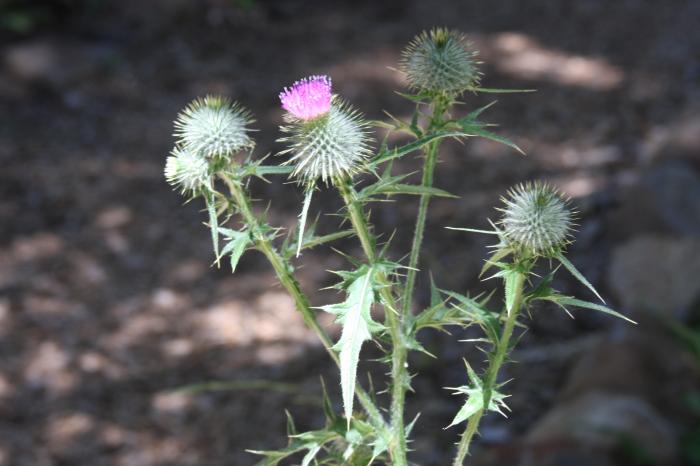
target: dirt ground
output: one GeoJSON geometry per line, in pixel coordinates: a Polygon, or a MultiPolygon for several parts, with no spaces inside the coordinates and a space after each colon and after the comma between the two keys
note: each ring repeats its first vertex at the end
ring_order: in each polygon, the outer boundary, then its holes
{"type": "MultiPolygon", "coordinates": [[[[252,252],[244,257],[236,273],[211,267],[211,244],[200,202],[187,204],[165,183],[161,170],[172,143],[172,119],[189,100],[207,93],[222,93],[243,102],[256,115],[258,154],[278,152],[279,89],[304,75],[331,74],[337,92],[375,119],[385,110],[404,117],[412,107],[393,92],[405,86],[395,67],[402,47],[422,29],[442,24],[465,32],[480,50],[486,87],[537,88],[537,93],[502,95],[485,117],[527,151],[527,157],[486,141],[445,144],[436,184],[460,196],[459,200],[435,200],[429,216],[424,263],[442,288],[482,290],[477,276],[489,239],[447,231],[446,225],[484,227],[504,189],[520,181],[543,177],[570,194],[581,213],[581,227],[570,257],[617,309],[637,315],[634,283],[644,283],[646,267],[631,267],[643,276],[622,287],[614,258],[624,258],[622,247],[639,238],[690,242],[689,255],[700,249],[700,195],[700,2],[688,0],[560,1],[358,1],[283,0],[246,2],[169,0],[56,2],[34,31],[0,33],[0,466],[247,466],[257,459],[244,450],[280,447],[284,441],[286,407],[303,430],[322,424],[319,375],[323,375],[338,403],[335,370],[262,259],[252,252]],[[227,383],[185,393],[178,388],[210,382],[227,383]]],[[[516,364],[508,369],[511,418],[488,417],[479,446],[484,450],[518,444],[543,415],[562,401],[576,361],[611,335],[626,335],[624,324],[583,312],[574,319],[545,307],[534,315],[516,364]]],[[[448,465],[457,430],[443,430],[461,403],[442,388],[464,383],[463,356],[478,364],[481,355],[459,340],[470,332],[450,336],[426,335],[425,343],[440,361],[418,357],[411,363],[418,371],[409,414],[422,413],[413,444],[416,465],[448,465]]],[[[687,375],[642,386],[679,439],[689,421],[682,407],[667,400],[697,386],[697,375],[687,375]]],[[[318,305],[338,299],[332,292],[316,292],[335,280],[326,270],[344,267],[343,258],[328,248],[306,254],[299,272],[302,284],[318,305]]],[[[410,247],[415,200],[403,199],[374,209],[376,229],[396,234],[392,252],[400,258],[410,247]]],[[[280,181],[252,186],[263,208],[269,198],[273,224],[293,226],[302,199],[295,186],[280,181]]],[[[689,323],[697,316],[697,294],[676,305],[673,294],[661,291],[662,313],[689,323]]],[[[335,213],[341,203],[331,191],[316,197],[316,212],[335,213]]],[[[653,464],[627,458],[562,464],[653,464]]],[[[564,277],[556,285],[563,291],[587,295],[576,283],[564,277]]],[[[467,96],[465,110],[488,103],[492,96],[467,96]]],[[[679,290],[694,289],[697,276],[682,275],[679,290]]],[[[360,252],[352,239],[334,245],[345,252],[360,252]]],[[[338,219],[324,215],[319,227],[331,232],[338,219]]],[[[402,160],[401,170],[417,170],[420,159],[402,160]]],[[[383,368],[371,362],[364,367],[380,381],[383,368]]],[[[670,282],[681,265],[669,265],[670,276],[651,278],[670,282]]],[[[667,464],[691,464],[677,451],[667,464]]],[[[421,277],[421,305],[427,302],[426,277],[421,277]]],[[[679,353],[663,353],[670,361],[686,357],[679,353]]],[[[484,464],[505,464],[484,455],[484,464]]]]}

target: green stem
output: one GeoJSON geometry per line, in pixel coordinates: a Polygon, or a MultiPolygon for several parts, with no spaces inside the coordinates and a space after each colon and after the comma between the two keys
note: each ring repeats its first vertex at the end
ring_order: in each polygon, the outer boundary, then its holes
{"type": "MultiPolygon", "coordinates": [[[[338,355],[332,348],[333,344],[331,339],[318,322],[309,302],[298,282],[291,273],[292,267],[277,250],[272,243],[270,238],[265,232],[259,220],[253,212],[250,200],[240,183],[231,179],[228,175],[221,174],[220,178],[225,182],[245,223],[249,228],[257,249],[263,253],[272,266],[279,280],[284,287],[294,300],[296,308],[301,314],[306,325],[317,334],[323,346],[335,363],[339,365],[338,355]]],[[[387,434],[388,426],[369,394],[357,383],[355,390],[357,397],[372,423],[383,435],[387,434]]]]}
{"type": "MultiPolygon", "coordinates": [[[[431,194],[422,194],[420,197],[418,213],[415,226],[404,293],[402,299],[402,314],[407,315],[411,312],[413,296],[417,274],[428,209],[431,197],[431,194]]],[[[437,162],[437,154],[442,140],[438,139],[429,144],[425,154],[421,186],[429,188],[433,186],[435,166],[437,162]]],[[[428,128],[429,131],[442,125],[444,114],[448,105],[448,101],[443,97],[438,97],[434,103],[433,115],[428,128]]]]}
{"type": "MultiPolygon", "coordinates": [[[[402,312],[405,316],[411,312],[412,300],[418,268],[422,242],[423,240],[428,208],[431,198],[430,194],[421,194],[419,202],[419,208],[415,226],[408,268],[405,288],[402,303],[402,312]]],[[[424,165],[421,185],[424,187],[432,187],[433,183],[435,167],[439,145],[439,140],[431,143],[426,154],[424,165]]]]}
{"type": "MultiPolygon", "coordinates": [[[[391,375],[392,381],[391,406],[390,411],[391,417],[392,441],[389,448],[392,460],[392,466],[407,466],[407,458],[406,438],[404,418],[405,393],[409,383],[409,378],[407,368],[407,347],[401,321],[391,289],[393,285],[384,273],[380,272],[376,275],[380,286],[380,295],[385,306],[385,314],[390,337],[392,341],[392,364],[391,375]]],[[[335,181],[336,185],[345,203],[352,223],[367,258],[370,264],[376,264],[377,258],[373,237],[364,211],[350,180],[346,178],[335,181]]]]}
{"type": "Polygon", "coordinates": [[[458,447],[458,450],[454,460],[452,466],[462,466],[465,458],[469,451],[470,444],[477,431],[481,419],[487,410],[491,401],[491,397],[496,385],[497,379],[500,369],[504,362],[510,348],[510,342],[520,309],[522,305],[523,297],[523,290],[526,276],[522,273],[517,276],[515,287],[515,295],[512,309],[503,328],[501,336],[496,345],[495,351],[488,367],[485,378],[483,387],[484,397],[483,408],[473,415],[469,419],[465,430],[461,437],[458,447]]]}

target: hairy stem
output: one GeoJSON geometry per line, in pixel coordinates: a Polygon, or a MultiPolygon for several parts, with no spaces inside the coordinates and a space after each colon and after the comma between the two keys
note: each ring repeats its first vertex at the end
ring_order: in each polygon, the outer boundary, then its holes
{"type": "MultiPolygon", "coordinates": [[[[381,287],[379,292],[385,307],[385,316],[392,343],[392,364],[391,375],[392,381],[391,406],[390,411],[391,417],[392,441],[390,445],[390,453],[392,460],[392,466],[407,466],[406,447],[406,438],[404,418],[405,393],[409,383],[409,377],[407,369],[407,349],[404,332],[394,297],[391,290],[392,285],[389,279],[382,272],[376,277],[381,287]]],[[[374,238],[370,230],[366,215],[358,199],[350,180],[346,178],[335,183],[344,201],[352,223],[368,261],[372,264],[377,262],[377,257],[374,238]]]]}
{"type": "Polygon", "coordinates": [[[469,451],[470,443],[477,432],[480,421],[487,410],[491,401],[491,397],[496,385],[497,379],[500,369],[504,362],[510,348],[510,342],[523,299],[523,289],[525,281],[525,274],[519,274],[517,278],[514,302],[512,310],[506,321],[492,357],[491,357],[484,381],[483,389],[484,397],[483,408],[470,417],[465,430],[462,435],[458,446],[458,450],[454,460],[452,466],[462,466],[465,458],[469,451]]]}
{"type": "MultiPolygon", "coordinates": [[[[431,195],[426,193],[420,196],[418,213],[415,226],[414,233],[410,255],[405,288],[402,301],[402,314],[406,315],[411,312],[413,296],[418,268],[428,209],[430,201],[431,195]]],[[[434,172],[441,140],[438,139],[430,143],[426,151],[421,185],[428,188],[433,187],[434,172]]],[[[434,103],[433,115],[428,129],[431,130],[443,123],[443,117],[448,104],[444,98],[438,97],[434,103]]]]}
{"type": "MultiPolygon", "coordinates": [[[[431,196],[428,194],[421,194],[419,202],[419,208],[415,226],[404,293],[402,303],[402,313],[405,315],[411,312],[412,300],[419,263],[421,245],[423,240],[428,208],[431,196]]],[[[426,154],[421,185],[425,187],[433,187],[434,170],[438,153],[439,141],[435,141],[430,144],[426,154]]]]}
{"type": "MultiPolygon", "coordinates": [[[[338,356],[332,348],[333,344],[331,339],[318,322],[309,302],[291,271],[292,267],[273,245],[270,238],[265,232],[261,223],[252,210],[250,199],[239,182],[233,180],[227,175],[221,173],[220,177],[227,186],[245,223],[249,228],[257,249],[263,253],[272,266],[280,282],[294,300],[296,308],[301,314],[306,325],[316,333],[322,344],[335,363],[339,364],[338,356]]],[[[370,396],[360,385],[356,383],[355,392],[357,397],[372,423],[382,435],[387,435],[388,427],[382,415],[370,396]]]]}

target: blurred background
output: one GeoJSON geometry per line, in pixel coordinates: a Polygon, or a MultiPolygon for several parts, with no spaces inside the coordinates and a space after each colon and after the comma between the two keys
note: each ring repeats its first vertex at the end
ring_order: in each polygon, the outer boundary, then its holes
{"type": "MultiPolygon", "coordinates": [[[[180,0],[0,0],[0,466],[247,466],[257,459],[244,451],[285,445],[285,407],[295,416],[299,430],[322,425],[319,374],[324,376],[335,402],[339,403],[336,371],[259,254],[247,253],[233,276],[227,268],[209,268],[213,258],[201,202],[187,203],[164,182],[161,169],[172,144],[172,119],[189,100],[207,93],[222,93],[243,102],[256,116],[258,155],[278,152],[279,90],[304,75],[331,74],[336,91],[372,117],[411,115],[412,106],[394,93],[406,85],[394,67],[405,44],[422,29],[443,25],[464,31],[481,52],[485,87],[535,88],[538,93],[466,97],[461,113],[499,98],[483,117],[528,152],[526,157],[482,139],[444,145],[436,185],[460,196],[459,200],[433,200],[422,263],[441,288],[479,291],[490,287],[476,278],[490,238],[444,230],[444,225],[485,227],[503,190],[520,181],[542,177],[568,193],[581,212],[581,224],[570,257],[613,306],[641,322],[637,327],[581,310],[572,319],[553,308],[538,308],[505,376],[511,417],[488,416],[470,464],[485,466],[636,466],[700,465],[700,2],[689,0],[464,1],[180,0]]],[[[417,357],[410,362],[417,371],[408,415],[422,414],[412,444],[416,465],[448,465],[460,429],[443,430],[462,402],[441,388],[465,383],[463,356],[478,367],[483,355],[460,341],[474,332],[456,331],[452,336],[424,334],[426,347],[440,359],[417,357]]],[[[298,276],[316,306],[338,300],[335,292],[316,292],[336,281],[326,270],[346,267],[340,255],[328,248],[306,252],[298,276]]],[[[417,201],[404,197],[397,202],[375,206],[373,218],[378,230],[397,232],[391,253],[398,258],[408,251],[417,201]]],[[[294,226],[301,199],[298,189],[280,179],[252,186],[262,210],[269,199],[272,224],[294,226]]],[[[341,203],[331,190],[315,197],[312,214],[337,212],[341,203]]],[[[587,291],[561,273],[556,288],[589,299],[587,291]]],[[[362,368],[381,390],[384,367],[369,361],[362,368]]],[[[349,238],[334,245],[342,251],[360,254],[357,243],[349,238]]],[[[408,172],[420,168],[418,157],[406,157],[398,167],[408,172]]],[[[320,231],[334,231],[338,218],[321,216],[320,231]]],[[[428,303],[427,278],[421,276],[419,306],[428,303]]],[[[366,361],[380,353],[368,347],[366,361]]],[[[322,322],[337,333],[329,318],[322,322]]]]}

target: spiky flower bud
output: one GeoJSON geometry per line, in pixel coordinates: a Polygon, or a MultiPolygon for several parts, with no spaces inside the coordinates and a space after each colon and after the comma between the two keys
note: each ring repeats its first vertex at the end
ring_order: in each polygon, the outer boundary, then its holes
{"type": "Polygon", "coordinates": [[[243,149],[252,148],[254,144],[253,140],[249,137],[247,125],[253,122],[249,112],[239,105],[225,98],[216,96],[208,96],[202,99],[197,99],[192,102],[179,114],[175,124],[175,134],[178,146],[189,152],[208,158],[213,158],[229,160],[232,155],[243,149]]]}
{"type": "Polygon", "coordinates": [[[568,199],[564,198],[557,190],[544,183],[536,182],[532,183],[521,184],[511,189],[503,200],[505,207],[500,210],[503,214],[500,224],[505,240],[512,248],[529,256],[539,256],[552,257],[566,247],[570,242],[571,231],[573,226],[574,212],[568,207],[568,199]]]}
{"type": "Polygon", "coordinates": [[[176,147],[167,159],[164,172],[166,180],[175,188],[179,188],[182,194],[186,194],[195,195],[210,187],[211,183],[211,179],[209,171],[209,165],[206,159],[187,150],[176,147]]]}
{"type": "Polygon", "coordinates": [[[281,131],[287,135],[278,141],[288,143],[288,148],[280,153],[293,156],[285,163],[294,165],[293,177],[306,186],[312,186],[319,178],[325,182],[351,175],[359,171],[363,161],[369,154],[369,137],[367,131],[368,124],[363,120],[360,114],[331,94],[330,79],[324,76],[315,76],[297,82],[280,95],[283,107],[288,111],[284,118],[287,125],[280,127],[281,131]]]}
{"type": "Polygon", "coordinates": [[[412,89],[424,92],[444,92],[451,95],[458,95],[478,84],[480,74],[477,68],[476,51],[470,50],[470,45],[463,34],[443,28],[436,28],[429,31],[425,31],[415,37],[402,54],[401,69],[406,75],[409,84],[412,89]]]}

